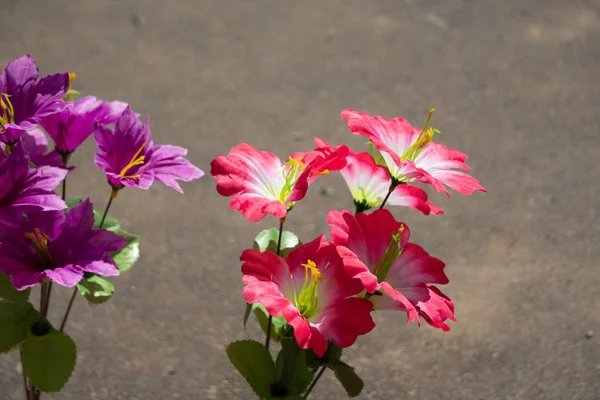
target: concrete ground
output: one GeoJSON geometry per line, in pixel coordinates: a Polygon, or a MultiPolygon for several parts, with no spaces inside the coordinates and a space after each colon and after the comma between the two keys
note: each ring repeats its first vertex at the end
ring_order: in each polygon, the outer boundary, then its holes
{"type": "MultiPolygon", "coordinates": [[[[314,136],[359,147],[362,140],[349,134],[338,112],[349,107],[389,117],[401,115],[420,125],[430,107],[436,107],[434,125],[442,130],[441,141],[469,154],[473,173],[489,191],[485,194],[436,196],[434,200],[447,211],[442,217],[425,217],[404,208],[394,212],[411,226],[414,240],[447,263],[451,283],[444,289],[455,300],[458,323],[447,333],[406,323],[398,314],[377,315],[377,329],[344,354],[367,383],[361,399],[582,399],[600,399],[600,112],[600,2],[596,0],[339,0],[296,2],[289,1],[111,0],[0,0],[0,65],[26,52],[33,54],[44,73],[69,70],[78,74],[75,87],[87,94],[130,102],[137,111],[150,115],[155,141],[188,147],[190,159],[208,173],[210,160],[243,141],[285,157],[292,152],[311,149],[314,136]]],[[[251,243],[255,233],[276,223],[274,217],[253,225],[228,208],[228,200],[215,193],[215,181],[209,176],[185,186],[183,196],[157,183],[149,192],[126,190],[115,201],[113,212],[129,230],[142,234],[142,260],[132,271],[116,280],[118,292],[108,304],[92,308],[79,298],[67,329],[79,345],[77,369],[58,399],[250,399],[255,397],[225,357],[224,346],[234,339],[259,336],[254,323],[246,334],[240,325],[243,309],[238,254],[251,243]]],[[[319,180],[290,216],[288,228],[307,241],[326,230],[325,215],[329,209],[351,207],[350,199],[341,177],[334,175],[319,180]]],[[[78,166],[68,184],[69,196],[90,196],[102,208],[108,197],[108,187],[93,163],[94,144],[90,142],[72,158],[78,166]]],[[[21,399],[21,382],[15,354],[0,357],[0,399],[21,399]]],[[[328,373],[313,398],[345,399],[342,389],[328,373]]],[[[65,308],[67,290],[56,296],[50,310],[55,321],[65,308]]]]}

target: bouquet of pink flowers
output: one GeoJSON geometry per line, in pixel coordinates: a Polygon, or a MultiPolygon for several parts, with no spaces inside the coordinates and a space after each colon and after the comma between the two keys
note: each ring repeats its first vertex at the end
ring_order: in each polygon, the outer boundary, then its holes
{"type": "Polygon", "coordinates": [[[211,175],[217,179],[217,190],[221,195],[233,197],[229,206],[254,223],[271,214],[279,220],[279,226],[259,233],[252,248],[244,251],[240,257],[244,285],[243,296],[247,304],[244,326],[251,313],[255,315],[266,336],[264,343],[248,340],[231,343],[227,349],[229,359],[261,399],[306,399],[326,369],[331,369],[350,397],[359,396],[364,383],[351,366],[341,360],[343,349],[352,346],[360,335],[365,335],[375,328],[372,311],[393,310],[406,314],[407,322],[423,320],[435,329],[449,330],[448,320],[455,321],[453,303],[436,285],[448,284],[444,263],[410,240],[410,227],[396,219],[384,206],[407,206],[427,215],[443,213],[416,184],[429,184],[438,192],[448,193],[446,186],[464,194],[485,190],[476,179],[461,171],[470,169],[465,162],[468,155],[433,141],[439,131],[429,127],[433,109],[422,128],[415,128],[404,118],[387,119],[352,110],[344,110],[340,116],[347,121],[349,130],[368,139],[369,152],[355,152],[345,145],[332,146],[320,139],[315,139],[316,148],[306,153],[294,153],[283,162],[275,155],[243,143],[233,148],[227,156],[219,156],[211,162],[211,175]],[[288,215],[306,195],[309,185],[317,179],[332,172],[340,172],[349,187],[355,206],[355,212],[330,210],[325,217],[330,229],[328,238],[323,234],[305,243],[284,228],[288,215]],[[274,361],[270,351],[270,341],[280,342],[281,347],[274,361]]]}

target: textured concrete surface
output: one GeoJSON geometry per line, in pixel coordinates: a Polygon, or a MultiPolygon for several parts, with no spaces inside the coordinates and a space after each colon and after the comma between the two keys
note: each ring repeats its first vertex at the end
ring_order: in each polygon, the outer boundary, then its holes
{"type": "MultiPolygon", "coordinates": [[[[311,148],[313,136],[360,146],[361,139],[349,136],[339,110],[350,107],[390,117],[400,114],[420,124],[429,108],[436,107],[435,126],[442,130],[441,141],[470,154],[473,171],[490,192],[473,196],[434,197],[447,213],[441,217],[425,217],[401,208],[394,213],[409,223],[415,240],[447,263],[451,283],[445,290],[455,299],[458,322],[449,333],[407,324],[396,314],[378,315],[378,328],[345,354],[367,383],[361,399],[600,399],[600,141],[598,129],[600,122],[600,2],[596,0],[373,0],[281,1],[119,0],[0,0],[0,65],[25,52],[33,54],[44,72],[69,70],[78,73],[77,88],[86,93],[130,102],[138,112],[150,114],[155,142],[188,146],[191,160],[208,172],[210,160],[243,140],[284,157],[294,151],[311,148]]],[[[254,233],[275,223],[274,218],[254,225],[228,209],[228,200],[218,196],[212,177],[184,186],[184,197],[158,184],[148,192],[123,190],[112,211],[129,229],[143,235],[143,257],[138,267],[116,281],[118,294],[105,306],[92,308],[78,300],[68,330],[79,345],[79,365],[58,399],[249,399],[254,397],[225,357],[224,346],[233,339],[258,336],[255,327],[243,334],[240,321],[243,307],[238,255],[251,241],[254,233]]],[[[289,227],[307,241],[324,230],[326,210],[351,206],[348,194],[339,175],[321,179],[289,218],[289,227]]],[[[73,157],[78,167],[69,183],[69,195],[89,195],[102,207],[109,189],[91,161],[95,146],[90,142],[73,157]]],[[[21,399],[21,382],[15,355],[0,357],[0,399],[21,399]]],[[[315,392],[315,398],[343,399],[343,389],[328,376],[315,392]]],[[[62,292],[51,306],[54,319],[63,311],[68,293],[62,292]]]]}

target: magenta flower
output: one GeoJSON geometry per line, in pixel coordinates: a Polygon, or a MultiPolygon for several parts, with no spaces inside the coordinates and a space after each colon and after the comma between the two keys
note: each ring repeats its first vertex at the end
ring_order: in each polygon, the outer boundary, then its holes
{"type": "Polygon", "coordinates": [[[117,276],[119,272],[112,258],[108,253],[121,250],[128,242],[125,238],[104,229],[93,229],[94,218],[92,203],[87,199],[80,204],[66,211],[32,212],[22,218],[18,227],[8,229],[0,234],[0,271],[9,276],[14,287],[22,290],[49,279],[63,286],[73,287],[81,280],[86,272],[107,276],[117,276]]]}
{"type": "Polygon", "coordinates": [[[406,312],[409,322],[414,320],[419,321],[419,314],[432,326],[446,330],[451,328],[444,322],[448,319],[455,321],[453,302],[431,284],[448,284],[448,279],[444,272],[445,264],[440,260],[431,256],[419,246],[408,242],[410,234],[408,227],[404,224],[396,221],[388,210],[382,209],[369,214],[359,214],[355,216],[347,211],[330,211],[327,216],[327,222],[331,227],[331,241],[337,245],[338,252],[344,261],[344,265],[349,276],[359,279],[368,293],[373,294],[370,298],[377,310],[388,309],[406,312]]]}
{"type": "Polygon", "coordinates": [[[107,103],[92,96],[88,96],[73,102],[68,102],[66,107],[61,111],[40,119],[40,124],[52,139],[55,143],[56,149],[59,153],[66,156],[74,151],[91,135],[94,130],[96,121],[104,124],[116,122],[124,110],[127,105],[121,102],[107,103]]]}
{"type": "Polygon", "coordinates": [[[34,128],[38,124],[39,119],[61,110],[65,105],[61,99],[67,92],[69,85],[69,73],[61,73],[49,75],[39,79],[39,71],[34,61],[28,54],[16,59],[7,65],[0,75],[0,141],[13,145],[20,138],[24,131],[34,128]]]}
{"type": "Polygon", "coordinates": [[[95,164],[106,173],[108,181],[114,190],[118,190],[126,186],[148,189],[155,179],[159,181],[181,193],[184,193],[176,180],[188,181],[201,178],[204,174],[201,170],[193,165],[184,157],[187,153],[186,149],[170,145],[157,145],[153,144],[148,120],[143,124],[128,106],[112,129],[101,124],[96,124],[94,135],[99,151],[95,157],[95,164]]]}
{"type": "Polygon", "coordinates": [[[363,298],[351,297],[364,290],[359,280],[350,278],[344,270],[344,266],[332,243],[327,243],[324,235],[295,249],[284,259],[270,252],[260,252],[256,250],[245,250],[240,258],[243,262],[242,270],[245,287],[243,292],[244,298],[249,304],[262,303],[271,316],[276,317],[282,315],[293,328],[296,341],[301,348],[310,348],[319,356],[323,356],[328,346],[328,339],[339,347],[349,347],[355,342],[358,336],[370,332],[375,326],[370,314],[372,307],[371,303],[363,298]]]}
{"type": "MultiPolygon", "coordinates": [[[[42,130],[38,128],[34,128],[24,132],[20,139],[19,146],[23,146],[23,147],[28,155],[30,160],[36,167],[45,166],[62,167],[62,158],[60,154],[55,151],[48,152],[48,142],[46,136],[42,130]]],[[[7,146],[3,143],[0,143],[0,151],[4,152],[7,146]]]]}
{"type": "MultiPolygon", "coordinates": [[[[385,166],[377,165],[371,155],[364,153],[352,153],[347,156],[347,166],[340,171],[349,188],[354,200],[357,210],[362,211],[380,206],[385,198],[388,194],[392,181],[390,177],[389,171],[385,166]]],[[[393,206],[403,206],[415,209],[426,215],[432,213],[436,215],[444,213],[439,208],[429,202],[427,194],[421,189],[406,183],[395,187],[387,200],[386,204],[393,206]]]]}
{"type": "Polygon", "coordinates": [[[449,194],[444,185],[464,194],[472,194],[476,191],[486,191],[475,178],[456,169],[471,170],[465,162],[468,155],[445,146],[432,140],[437,131],[432,129],[424,129],[414,128],[405,118],[395,118],[388,120],[379,116],[374,117],[362,112],[351,110],[343,110],[341,116],[348,121],[348,126],[352,133],[367,137],[379,151],[390,171],[390,175],[395,182],[402,183],[416,181],[431,184],[437,193],[441,191],[449,194]]]}
{"type": "Polygon", "coordinates": [[[314,151],[307,153],[295,153],[283,163],[277,156],[269,152],[258,150],[248,144],[242,143],[231,150],[227,156],[220,156],[211,161],[211,175],[217,179],[217,192],[223,196],[234,196],[229,205],[231,209],[241,211],[243,216],[252,222],[256,222],[271,214],[278,218],[284,218],[294,205],[305,197],[309,185],[320,176],[326,174],[331,170],[342,168],[345,164],[345,154],[341,152],[329,152],[325,154],[319,151],[314,151]]]}
{"type": "Polygon", "coordinates": [[[41,210],[60,210],[66,208],[65,202],[57,195],[53,191],[67,175],[68,170],[46,166],[34,168],[30,168],[30,159],[21,143],[17,143],[12,152],[7,155],[0,151],[0,222],[13,223],[14,217],[28,211],[41,210]]]}

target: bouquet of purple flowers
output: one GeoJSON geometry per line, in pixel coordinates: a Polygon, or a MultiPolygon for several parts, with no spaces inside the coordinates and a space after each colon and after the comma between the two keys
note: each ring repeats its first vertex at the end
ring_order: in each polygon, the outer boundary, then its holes
{"type": "Polygon", "coordinates": [[[76,362],[76,344],[64,331],[72,305],[79,294],[92,304],[101,304],[111,297],[115,289],[109,278],[129,270],[138,261],[140,237],[122,230],[119,221],[109,216],[108,211],[122,188],[129,187],[147,189],[157,180],[182,193],[178,180],[189,182],[203,176],[203,172],[185,158],[187,150],[177,146],[153,144],[148,119],[144,123],[128,104],[119,101],[107,102],[91,96],[82,97],[71,87],[76,74],[58,73],[40,78],[38,68],[30,56],[22,56],[9,63],[0,76],[0,354],[18,348],[20,352],[26,400],[39,399],[42,392],[59,392],[73,372],[76,362]],[[68,198],[66,182],[74,168],[69,164],[70,156],[92,133],[98,147],[94,162],[106,174],[109,194],[106,206],[97,212],[90,199],[68,198]],[[56,325],[47,319],[53,289],[56,285],[72,288],[73,292],[62,319],[56,325]],[[40,285],[39,307],[35,307],[30,298],[31,288],[40,285]],[[48,150],[47,135],[54,143],[54,150],[48,150]]]}

